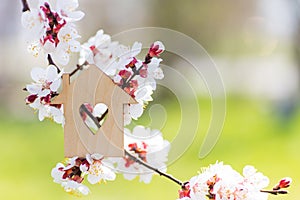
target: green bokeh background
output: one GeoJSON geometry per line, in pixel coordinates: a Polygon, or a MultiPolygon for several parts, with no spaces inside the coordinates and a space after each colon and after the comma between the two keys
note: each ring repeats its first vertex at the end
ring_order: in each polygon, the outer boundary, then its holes
{"type": "MultiPolygon", "coordinates": [[[[218,142],[209,155],[203,159],[198,159],[199,148],[202,142],[207,123],[210,113],[209,109],[205,109],[210,102],[206,99],[199,99],[203,119],[200,123],[200,128],[194,142],[181,158],[169,166],[168,172],[182,180],[186,180],[195,175],[201,168],[221,160],[228,164],[241,173],[243,168],[247,164],[253,165],[260,171],[270,178],[270,189],[281,177],[290,176],[294,181],[290,190],[290,194],[286,196],[271,196],[270,199],[281,199],[292,200],[297,198],[300,175],[299,168],[300,164],[299,151],[299,143],[300,137],[298,133],[299,127],[299,114],[289,123],[288,127],[282,126],[274,115],[261,111],[264,103],[241,98],[229,98],[227,104],[227,115],[224,129],[218,142]]],[[[2,191],[1,199],[74,199],[78,198],[65,193],[60,186],[52,182],[50,172],[55,163],[63,160],[63,131],[61,127],[49,121],[41,122],[34,121],[30,122],[18,121],[6,116],[1,116],[0,125],[0,145],[2,154],[0,187],[2,191]]],[[[150,184],[139,183],[138,179],[131,181],[127,181],[119,174],[116,181],[104,183],[90,187],[91,191],[90,196],[81,198],[82,199],[176,199],[179,186],[162,177],[155,176],[150,184]]],[[[162,131],[167,139],[172,137],[172,126],[166,126],[162,131]]],[[[172,117],[179,117],[180,113],[173,109],[172,117]]]]}

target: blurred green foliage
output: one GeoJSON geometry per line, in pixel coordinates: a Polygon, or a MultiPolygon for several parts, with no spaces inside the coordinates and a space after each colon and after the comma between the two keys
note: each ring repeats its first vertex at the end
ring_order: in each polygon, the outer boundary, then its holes
{"type": "MultiPolygon", "coordinates": [[[[271,113],[265,112],[266,103],[240,98],[232,98],[227,101],[227,116],[222,134],[214,149],[206,158],[199,160],[197,156],[210,119],[210,111],[209,100],[199,99],[201,111],[201,119],[199,132],[192,145],[179,160],[169,166],[168,171],[176,177],[184,181],[197,174],[200,169],[219,160],[231,165],[240,172],[244,166],[248,164],[253,165],[271,179],[270,189],[281,178],[287,176],[292,177],[294,181],[290,189],[290,194],[286,196],[270,196],[271,200],[280,199],[291,200],[297,199],[297,187],[299,186],[300,174],[299,168],[300,164],[300,155],[299,114],[285,127],[281,126],[277,118],[271,113]]],[[[48,121],[44,122],[30,122],[16,121],[12,118],[1,115],[0,126],[0,147],[2,152],[0,169],[2,173],[0,179],[1,199],[28,199],[32,200],[39,199],[78,199],[66,194],[60,186],[52,182],[50,173],[55,164],[63,159],[63,130],[60,126],[48,121]]],[[[150,184],[139,183],[137,179],[133,181],[127,181],[119,174],[116,181],[93,186],[88,185],[91,190],[91,195],[80,199],[142,199],[146,200],[161,199],[176,199],[179,187],[165,178],[156,176],[150,184]]],[[[172,124],[164,127],[162,131],[166,138],[171,138],[175,128],[172,124]]],[[[179,115],[178,109],[171,109],[171,120],[179,115]]],[[[169,103],[170,108],[177,106],[169,103]]]]}

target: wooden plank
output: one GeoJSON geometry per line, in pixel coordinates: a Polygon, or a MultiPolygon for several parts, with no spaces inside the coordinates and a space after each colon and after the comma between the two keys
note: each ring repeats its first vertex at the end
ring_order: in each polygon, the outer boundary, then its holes
{"type": "Polygon", "coordinates": [[[124,156],[124,128],[123,105],[130,103],[132,104],[137,103],[134,99],[113,82],[110,77],[104,74],[100,69],[93,65],[92,65],[86,70],[84,70],[70,85],[70,78],[69,74],[63,74],[63,89],[60,95],[55,98],[53,102],[57,104],[64,104],[64,110],[65,121],[64,130],[64,136],[65,156],[68,157],[78,156],[83,157],[87,154],[99,153],[105,156],[116,157],[116,156],[120,157],[124,156]],[[79,112],[80,106],[85,103],[88,103],[94,106],[98,103],[105,103],[108,107],[108,112],[107,117],[103,125],[100,127],[95,135],[91,134],[90,130],[83,121],[79,112]]]}

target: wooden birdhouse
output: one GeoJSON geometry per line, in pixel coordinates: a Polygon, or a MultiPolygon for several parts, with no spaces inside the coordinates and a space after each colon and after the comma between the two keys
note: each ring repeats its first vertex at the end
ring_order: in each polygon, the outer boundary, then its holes
{"type": "MultiPolygon", "coordinates": [[[[105,156],[116,157],[122,157],[124,154],[123,144],[124,146],[123,108],[124,104],[133,104],[137,103],[134,99],[113,82],[110,78],[94,65],[90,65],[88,69],[83,71],[75,80],[70,83],[70,75],[66,73],[63,76],[63,88],[61,93],[53,100],[53,104],[63,104],[64,108],[65,123],[64,128],[64,139],[65,157],[69,157],[78,156],[83,157],[87,154],[99,153],[105,156]],[[88,104],[94,106],[99,103],[105,104],[107,107],[106,118],[103,124],[98,126],[99,129],[94,133],[91,130],[87,125],[82,117],[82,115],[85,110],[84,105],[88,104]]],[[[87,118],[91,115],[87,112],[87,118]]],[[[93,117],[93,120],[98,118],[93,117]]]]}

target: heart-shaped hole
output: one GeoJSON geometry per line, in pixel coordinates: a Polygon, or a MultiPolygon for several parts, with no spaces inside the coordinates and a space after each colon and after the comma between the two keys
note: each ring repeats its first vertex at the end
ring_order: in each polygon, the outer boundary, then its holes
{"type": "Polygon", "coordinates": [[[84,103],[80,106],[79,111],[79,112],[83,121],[88,128],[89,128],[93,135],[95,135],[100,127],[102,126],[105,121],[107,117],[108,111],[108,107],[103,103],[99,103],[94,106],[94,107],[89,103],[84,103]]]}

